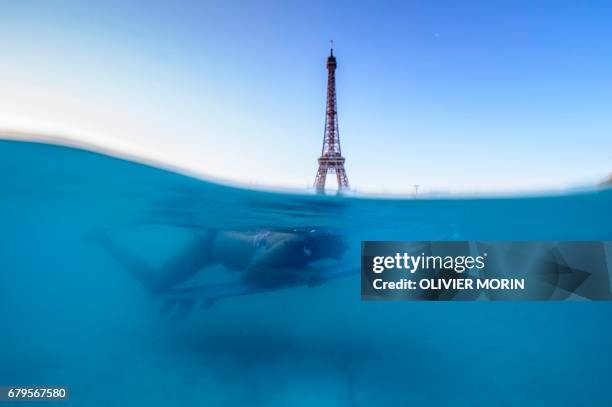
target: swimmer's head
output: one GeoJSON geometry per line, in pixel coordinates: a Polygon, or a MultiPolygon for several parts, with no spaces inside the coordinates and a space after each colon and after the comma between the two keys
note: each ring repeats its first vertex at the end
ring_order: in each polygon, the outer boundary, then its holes
{"type": "Polygon", "coordinates": [[[312,229],[304,234],[304,250],[309,253],[309,257],[312,261],[329,258],[333,258],[338,259],[342,257],[348,246],[345,236],[341,235],[336,232],[332,232],[328,230],[322,230],[312,229]]]}

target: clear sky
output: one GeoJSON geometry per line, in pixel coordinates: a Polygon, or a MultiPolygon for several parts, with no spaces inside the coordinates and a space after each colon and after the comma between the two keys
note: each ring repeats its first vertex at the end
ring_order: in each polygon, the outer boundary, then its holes
{"type": "Polygon", "coordinates": [[[415,183],[424,191],[516,191],[558,188],[599,181],[612,170],[612,4],[607,1],[449,1],[351,2],[315,1],[115,2],[37,2],[0,0],[0,129],[49,132],[125,149],[215,176],[241,182],[301,188],[312,185],[323,134],[326,77],[325,62],[331,37],[338,60],[337,82],[340,135],[350,183],[359,191],[390,192],[411,191],[415,183]]]}

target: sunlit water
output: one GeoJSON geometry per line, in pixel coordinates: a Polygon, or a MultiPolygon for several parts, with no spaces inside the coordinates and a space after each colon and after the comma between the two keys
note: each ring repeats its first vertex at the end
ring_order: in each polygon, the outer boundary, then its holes
{"type": "MultiPolygon", "coordinates": [[[[85,237],[102,228],[156,267],[187,242],[194,231],[220,228],[234,230],[301,227],[334,228],[350,235],[350,247],[343,260],[350,267],[359,265],[359,242],[364,239],[612,240],[612,192],[514,199],[402,200],[364,199],[260,192],[222,186],[146,166],[75,149],[33,143],[0,141],[0,385],[70,385],[71,401],[59,405],[102,406],[127,405],[284,406],[463,405],[612,406],[612,303],[489,303],[361,302],[358,276],[335,280],[315,288],[304,287],[222,300],[209,309],[196,309],[185,319],[175,323],[158,314],[159,303],[106,254],[85,237]]],[[[217,266],[203,272],[213,279],[231,278],[232,273],[217,266]]]]}

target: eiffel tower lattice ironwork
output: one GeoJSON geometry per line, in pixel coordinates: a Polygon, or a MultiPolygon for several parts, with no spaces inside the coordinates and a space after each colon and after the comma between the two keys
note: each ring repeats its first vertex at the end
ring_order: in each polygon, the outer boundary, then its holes
{"type": "Polygon", "coordinates": [[[327,97],[325,125],[322,152],[318,160],[319,165],[314,184],[317,192],[324,192],[327,174],[331,172],[336,174],[338,186],[338,193],[349,188],[348,180],[344,166],[345,160],[341,152],[338,124],[335,79],[335,72],[337,65],[336,59],[333,53],[333,43],[327,61],[328,78],[327,91],[327,97]]]}

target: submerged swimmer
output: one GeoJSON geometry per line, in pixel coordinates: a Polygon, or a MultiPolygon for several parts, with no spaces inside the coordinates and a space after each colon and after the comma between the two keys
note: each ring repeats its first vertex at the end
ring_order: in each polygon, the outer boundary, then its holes
{"type": "Polygon", "coordinates": [[[346,242],[343,236],[325,230],[309,229],[304,230],[296,229],[285,231],[262,230],[254,232],[232,231],[211,231],[195,235],[192,241],[169,261],[156,270],[115,242],[106,233],[99,233],[91,240],[101,247],[133,276],[154,293],[163,293],[192,277],[203,269],[216,264],[222,264],[227,268],[241,273],[240,278],[243,283],[258,288],[276,287],[299,282],[314,286],[321,282],[319,274],[314,271],[311,265],[324,259],[340,259],[347,248],[346,242]]]}

